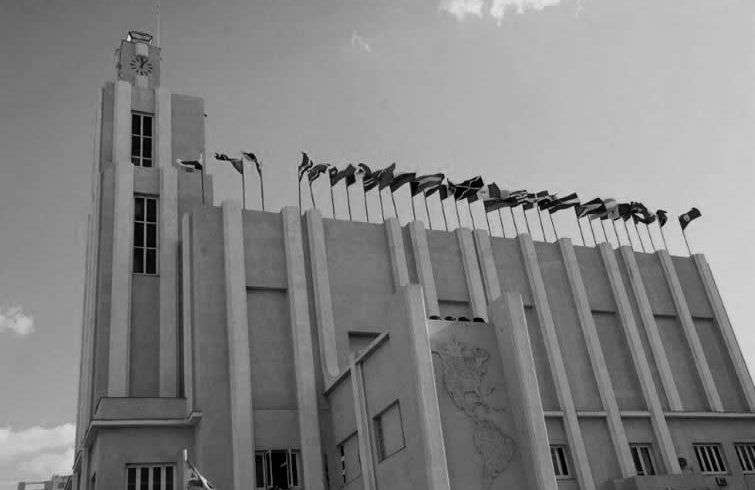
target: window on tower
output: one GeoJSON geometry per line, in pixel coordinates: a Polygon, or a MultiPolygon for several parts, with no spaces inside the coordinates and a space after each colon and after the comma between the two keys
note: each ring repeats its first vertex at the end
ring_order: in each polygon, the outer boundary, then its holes
{"type": "Polygon", "coordinates": [[[154,197],[139,195],[134,196],[134,226],[133,249],[133,273],[155,275],[158,271],[158,262],[157,258],[158,248],[158,199],[154,197]]]}
{"type": "Polygon", "coordinates": [[[131,150],[131,158],[132,164],[136,166],[149,167],[153,167],[153,115],[148,113],[132,112],[131,150]]]}

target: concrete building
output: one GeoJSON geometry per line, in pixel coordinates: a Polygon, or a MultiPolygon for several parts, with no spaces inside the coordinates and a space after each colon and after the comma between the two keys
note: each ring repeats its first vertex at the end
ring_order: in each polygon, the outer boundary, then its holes
{"type": "Polygon", "coordinates": [[[46,481],[23,482],[19,482],[17,486],[17,490],[70,490],[72,487],[72,475],[52,475],[51,479],[46,481]]]}
{"type": "Polygon", "coordinates": [[[534,242],[526,233],[514,238],[493,237],[481,230],[430,231],[420,222],[367,223],[325,219],[314,209],[302,216],[294,206],[277,213],[243,210],[232,200],[213,207],[212,178],[174,167],[175,159],[196,159],[204,149],[203,101],[199,98],[174,94],[159,85],[160,49],[135,34],[121,43],[116,79],[102,88],[100,155],[93,172],[93,207],[89,228],[74,489],[176,490],[182,485],[180,451],[187,448],[195,465],[220,489],[280,488],[333,489],[695,489],[712,488],[755,489],[755,389],[704,255],[677,258],[664,251],[637,254],[628,247],[578,247],[565,238],[555,243],[534,242]],[[439,321],[447,316],[481,321],[439,321]]]}

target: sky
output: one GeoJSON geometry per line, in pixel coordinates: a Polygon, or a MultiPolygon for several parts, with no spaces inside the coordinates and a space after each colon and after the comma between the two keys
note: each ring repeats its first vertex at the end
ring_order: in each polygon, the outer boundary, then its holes
{"type": "MultiPolygon", "coordinates": [[[[707,255],[749,365],[755,366],[753,281],[755,265],[748,249],[755,239],[755,227],[750,216],[755,125],[755,2],[748,0],[317,0],[161,0],[162,81],[170,90],[206,98],[208,151],[254,151],[263,158],[268,210],[296,203],[296,167],[303,149],[319,163],[367,162],[379,167],[397,161],[400,168],[421,172],[443,171],[458,180],[479,174],[506,187],[635,200],[678,214],[696,205],[704,215],[687,229],[691,247],[707,255]]],[[[113,51],[128,29],[153,30],[152,2],[145,0],[0,0],[0,279],[0,490],[15,488],[15,482],[67,471],[72,459],[82,304],[85,223],[89,205],[93,121],[101,85],[114,77],[113,51]]],[[[216,201],[241,196],[234,169],[212,163],[208,166],[216,181],[216,201]]],[[[673,215],[668,234],[672,254],[686,254],[673,215]]],[[[257,206],[256,182],[250,178],[249,205],[257,206]]]]}

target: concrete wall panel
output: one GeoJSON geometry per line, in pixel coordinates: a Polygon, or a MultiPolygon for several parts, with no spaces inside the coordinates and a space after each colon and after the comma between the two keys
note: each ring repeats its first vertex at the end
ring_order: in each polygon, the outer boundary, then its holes
{"type": "Polygon", "coordinates": [[[747,410],[741,386],[738,381],[732,360],[724,344],[721,332],[714,320],[707,318],[693,318],[694,323],[704,350],[706,359],[710,368],[713,379],[721,398],[725,411],[733,411],[742,412],[747,410]]]}
{"type": "Polygon", "coordinates": [[[595,323],[604,353],[618,405],[621,410],[645,410],[646,407],[624,333],[616,315],[612,313],[593,313],[595,323]]]}
{"type": "Polygon", "coordinates": [[[132,322],[130,334],[131,338],[130,344],[129,381],[130,385],[129,392],[131,396],[159,396],[159,352],[160,342],[159,321],[160,317],[159,306],[159,277],[146,275],[134,274],[132,278],[132,322]]]}
{"type": "Polygon", "coordinates": [[[260,288],[286,288],[286,269],[282,223],[279,214],[267,212],[244,210],[243,215],[243,225],[245,262],[247,287],[260,288]]]}
{"type": "Polygon", "coordinates": [[[689,411],[705,410],[707,406],[704,393],[688,346],[677,317],[662,317],[656,317],[656,322],[658,326],[668,358],[669,362],[681,399],[683,409],[689,411]]]}
{"type": "Polygon", "coordinates": [[[469,299],[461,254],[455,234],[436,230],[427,230],[427,238],[437,291],[438,300],[469,301],[469,299]]]}

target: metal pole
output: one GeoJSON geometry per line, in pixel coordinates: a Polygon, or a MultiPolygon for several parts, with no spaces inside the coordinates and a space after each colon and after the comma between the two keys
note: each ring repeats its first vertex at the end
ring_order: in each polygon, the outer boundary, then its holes
{"type": "Polygon", "coordinates": [[[432,225],[431,216],[429,210],[428,203],[426,197],[423,192],[423,198],[425,206],[427,219],[428,219],[428,225],[429,229],[432,229],[432,225]]]}
{"type": "Polygon", "coordinates": [[[368,206],[367,195],[366,191],[362,185],[363,190],[364,200],[364,204],[366,216],[366,221],[369,222],[369,213],[368,206]]]}
{"type": "Polygon", "coordinates": [[[349,220],[352,221],[352,212],[350,202],[350,186],[346,184],[347,204],[349,220]]]}
{"type": "Polygon", "coordinates": [[[411,193],[410,192],[410,197],[412,206],[412,216],[414,221],[416,221],[416,213],[414,196],[411,195],[411,193]]]}
{"type": "Polygon", "coordinates": [[[301,177],[298,181],[298,202],[300,214],[301,214],[301,209],[302,205],[301,198],[301,177]]]}
{"type": "Polygon", "coordinates": [[[317,209],[317,207],[314,198],[312,186],[312,182],[313,181],[309,180],[309,185],[310,195],[313,207],[316,209],[317,209]]]}
{"type": "Polygon", "coordinates": [[[633,224],[634,228],[639,240],[640,240],[641,246],[643,252],[646,252],[646,250],[644,245],[644,241],[643,241],[635,222],[633,219],[633,224]]]}
{"type": "Polygon", "coordinates": [[[522,206],[523,215],[525,222],[528,234],[531,236],[532,235],[531,232],[528,221],[525,209],[524,210],[524,206],[522,206]]]}
{"type": "Polygon", "coordinates": [[[578,214],[577,215],[577,211],[576,206],[574,209],[578,227],[580,234],[582,240],[583,246],[586,246],[585,235],[584,237],[583,231],[581,225],[581,221],[578,214]]]}
{"type": "Polygon", "coordinates": [[[332,183],[329,187],[330,187],[330,193],[332,208],[332,216],[334,220],[336,218],[335,211],[334,195],[332,183]]]}
{"type": "Polygon", "coordinates": [[[515,229],[515,236],[517,236],[520,234],[518,226],[513,212],[513,208],[512,207],[508,207],[515,229]]]}
{"type": "Polygon", "coordinates": [[[654,242],[652,235],[649,230],[649,225],[646,223],[644,223],[646,227],[646,231],[648,236],[650,239],[653,251],[654,253],[657,249],[654,242]]]}
{"type": "Polygon", "coordinates": [[[692,255],[691,249],[687,238],[686,233],[684,229],[682,229],[682,233],[686,247],[688,251],[688,255],[692,255]]]}
{"type": "Polygon", "coordinates": [[[617,243],[619,247],[622,245],[620,239],[619,235],[618,235],[616,226],[615,225],[615,218],[611,218],[612,227],[615,235],[617,239],[617,243]]]}
{"type": "Polygon", "coordinates": [[[439,195],[439,199],[441,207],[444,224],[445,231],[449,231],[447,219],[445,206],[444,201],[445,200],[440,197],[440,193],[439,195]]]}
{"type": "Polygon", "coordinates": [[[605,241],[612,245],[608,237],[606,229],[604,225],[604,221],[602,218],[600,219],[602,230],[603,228],[604,241],[605,241]]]}
{"type": "Polygon", "coordinates": [[[489,235],[493,236],[492,235],[492,229],[491,227],[488,213],[485,213],[486,220],[489,233],[489,235]]]}
{"type": "Polygon", "coordinates": [[[264,183],[263,174],[261,169],[262,167],[262,161],[260,161],[260,166],[259,164],[260,169],[259,173],[260,185],[261,198],[262,210],[265,211],[265,202],[264,183]]]}
{"type": "Polygon", "coordinates": [[[390,191],[390,195],[391,197],[392,203],[394,210],[394,215],[398,218],[397,208],[393,191],[390,191]]]}
{"type": "Polygon", "coordinates": [[[628,238],[630,245],[634,251],[634,244],[630,233],[628,228],[626,220],[623,220],[623,224],[625,229],[625,232],[628,238]]]}
{"type": "Polygon", "coordinates": [[[663,240],[664,246],[665,249],[668,250],[668,246],[666,240],[665,235],[662,229],[662,227],[659,222],[658,226],[663,240]]]}
{"type": "Polygon", "coordinates": [[[536,212],[538,216],[540,226],[543,239],[543,241],[547,241],[547,240],[544,229],[541,212],[539,208],[537,206],[536,208],[536,212]]]}
{"type": "Polygon", "coordinates": [[[458,208],[458,204],[455,198],[453,198],[453,200],[456,212],[457,220],[457,228],[461,228],[462,224],[461,226],[460,216],[458,208]]]}
{"type": "Polygon", "coordinates": [[[553,216],[552,213],[549,213],[550,222],[551,222],[554,232],[555,239],[557,242],[559,238],[559,234],[552,216],[553,216]]]}
{"type": "Polygon", "coordinates": [[[204,153],[201,154],[202,164],[202,168],[200,173],[201,177],[201,192],[202,194],[201,199],[203,206],[205,203],[205,194],[204,175],[206,164],[206,158],[204,153]]]}
{"type": "Polygon", "coordinates": [[[242,157],[241,161],[242,169],[242,205],[243,209],[246,209],[246,196],[245,175],[245,165],[242,157]]]}
{"type": "Polygon", "coordinates": [[[384,209],[384,207],[382,197],[382,192],[380,188],[378,188],[378,195],[380,203],[381,217],[384,223],[385,220],[384,209]]]}
{"type": "Polygon", "coordinates": [[[498,208],[499,222],[500,220],[502,235],[504,237],[506,237],[505,233],[504,222],[503,224],[502,214],[500,208],[498,208]]]}
{"type": "Polygon", "coordinates": [[[472,224],[472,228],[475,229],[476,229],[476,223],[473,215],[471,209],[471,204],[467,198],[468,209],[472,224]]]}
{"type": "Polygon", "coordinates": [[[596,246],[597,244],[597,240],[594,232],[594,228],[592,226],[592,220],[588,218],[588,224],[593,240],[593,246],[596,246]]]}

